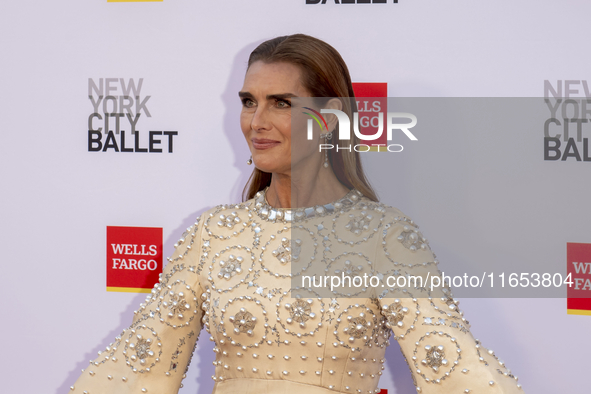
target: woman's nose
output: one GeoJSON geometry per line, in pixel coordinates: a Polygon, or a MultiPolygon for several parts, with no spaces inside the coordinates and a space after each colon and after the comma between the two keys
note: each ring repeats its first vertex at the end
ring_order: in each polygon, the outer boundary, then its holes
{"type": "Polygon", "coordinates": [[[251,128],[256,131],[263,130],[268,130],[270,127],[269,115],[266,109],[262,107],[257,107],[257,108],[252,118],[251,123],[251,128]]]}

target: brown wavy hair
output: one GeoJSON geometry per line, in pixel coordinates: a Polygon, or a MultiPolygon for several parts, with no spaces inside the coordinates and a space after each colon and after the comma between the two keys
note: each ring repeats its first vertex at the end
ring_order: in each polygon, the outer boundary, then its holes
{"type": "MultiPolygon", "coordinates": [[[[348,69],[340,54],[331,46],[322,40],[303,34],[295,34],[275,38],[261,43],[249,56],[248,67],[259,60],[265,63],[285,62],[298,66],[302,73],[302,81],[304,86],[314,98],[352,98],[352,100],[341,100],[343,104],[342,110],[352,119],[356,106],[352,84],[348,69]]],[[[363,170],[358,152],[341,149],[337,151],[332,149],[327,151],[329,160],[337,178],[343,185],[350,189],[355,188],[368,198],[374,201],[378,201],[377,196],[366,177],[363,170]]],[[[243,190],[243,200],[254,198],[255,194],[270,185],[272,175],[255,168],[243,190]]],[[[359,141],[355,133],[351,133],[351,144],[357,145],[359,141]]],[[[333,143],[342,146],[348,141],[337,139],[335,134],[333,143]]]]}

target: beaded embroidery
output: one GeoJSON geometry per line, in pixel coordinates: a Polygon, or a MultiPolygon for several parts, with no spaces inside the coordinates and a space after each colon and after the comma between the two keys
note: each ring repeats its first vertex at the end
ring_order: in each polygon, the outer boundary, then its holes
{"type": "Polygon", "coordinates": [[[134,392],[153,392],[151,387],[161,387],[163,378],[173,391],[178,388],[190,361],[197,335],[202,327],[209,333],[215,355],[213,380],[219,384],[244,378],[313,385],[337,392],[373,394],[379,392],[378,382],[384,368],[384,353],[392,336],[399,342],[412,373],[417,392],[438,387],[443,394],[448,380],[474,382],[480,379],[473,370],[491,367],[495,380],[485,381],[486,387],[497,387],[507,379],[516,379],[492,351],[485,350],[468,332],[469,325],[447,288],[440,297],[421,288],[380,287],[373,292],[364,287],[335,290],[327,296],[321,296],[319,288],[292,286],[301,276],[317,269],[323,274],[350,277],[375,274],[383,283],[387,275],[403,277],[416,273],[437,273],[437,261],[416,224],[396,210],[368,200],[358,191],[353,190],[334,203],[295,209],[275,209],[267,203],[264,190],[245,203],[219,206],[207,212],[183,234],[159,281],[135,314],[134,321],[92,364],[72,390],[93,392],[93,380],[109,380],[117,393],[117,384],[125,385],[134,392]]]}

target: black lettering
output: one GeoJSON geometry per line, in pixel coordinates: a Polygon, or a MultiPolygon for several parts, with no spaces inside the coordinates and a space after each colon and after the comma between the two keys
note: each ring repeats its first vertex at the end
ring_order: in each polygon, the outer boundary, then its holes
{"type": "Polygon", "coordinates": [[[559,160],[560,158],[560,149],[561,143],[559,138],[549,137],[545,137],[544,140],[544,160],[552,160],[550,161],[559,160]],[[550,156],[550,152],[554,152],[556,154],[554,155],[550,156]],[[550,142],[554,142],[554,146],[550,146],[550,142]]]}
{"type": "Polygon", "coordinates": [[[94,152],[101,151],[102,147],[102,143],[101,141],[102,137],[102,133],[99,131],[92,130],[88,130],[88,151],[90,152],[94,152]],[[93,138],[94,135],[97,138],[93,138]],[[92,145],[96,144],[96,146],[92,145]]]}
{"type": "Polygon", "coordinates": [[[163,134],[168,136],[168,153],[172,153],[173,151],[173,136],[174,136],[178,135],[178,131],[164,131],[163,134]]]}
{"type": "Polygon", "coordinates": [[[583,161],[591,161],[591,157],[589,157],[588,153],[588,138],[584,138],[583,141],[583,161]]]}
{"type": "Polygon", "coordinates": [[[575,157],[577,161],[581,161],[581,158],[578,151],[574,138],[569,138],[565,149],[562,157],[562,161],[567,161],[565,160],[569,157],[575,157]]]}
{"type": "Polygon", "coordinates": [[[126,148],[125,143],[125,130],[121,130],[121,136],[120,134],[121,140],[120,139],[121,148],[121,152],[133,152],[133,148],[126,148]]]}
{"type": "Polygon", "coordinates": [[[117,145],[113,131],[109,130],[108,133],[104,146],[102,151],[106,153],[107,149],[112,148],[117,152],[119,152],[119,149],[117,145]]]}
{"type": "Polygon", "coordinates": [[[152,152],[161,153],[163,149],[157,148],[155,148],[154,145],[158,144],[158,146],[161,142],[160,138],[158,139],[153,138],[157,135],[162,135],[162,131],[150,131],[149,134],[149,151],[152,152]]]}
{"type": "Polygon", "coordinates": [[[139,145],[139,130],[136,130],[135,133],[135,152],[146,152],[149,150],[146,148],[140,148],[139,145]]]}

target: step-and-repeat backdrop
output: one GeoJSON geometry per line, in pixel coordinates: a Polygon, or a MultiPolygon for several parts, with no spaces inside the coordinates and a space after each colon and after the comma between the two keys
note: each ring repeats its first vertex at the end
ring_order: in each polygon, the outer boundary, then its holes
{"type": "MultiPolygon", "coordinates": [[[[548,98],[546,119],[529,127],[512,112],[503,123],[501,110],[479,127],[467,127],[461,114],[456,114],[459,128],[434,126],[417,138],[416,148],[399,152],[389,178],[377,182],[378,193],[393,189],[393,204],[419,223],[444,268],[455,262],[468,271],[473,261],[484,262],[498,275],[516,273],[519,286],[525,285],[520,264],[527,261],[528,273],[570,275],[579,292],[591,291],[591,212],[589,205],[591,166],[587,104],[591,76],[585,31],[591,5],[580,1],[495,1],[372,0],[116,1],[115,0],[4,2],[0,16],[0,131],[2,298],[1,334],[3,391],[14,393],[65,393],[91,358],[130,324],[134,311],[156,279],[179,237],[201,212],[221,203],[238,202],[252,167],[245,164],[250,155],[239,128],[239,97],[249,53],[265,39],[302,32],[326,40],[342,54],[356,84],[381,83],[381,97],[468,98],[497,98],[518,98],[548,98]]],[[[591,323],[590,304],[573,296],[567,301],[566,292],[551,298],[522,294],[517,298],[466,298],[460,302],[475,336],[504,359],[528,393],[587,392],[591,323]]],[[[213,386],[213,344],[202,334],[181,393],[210,393],[213,386]]],[[[395,343],[388,349],[386,368],[379,385],[390,393],[405,394],[415,392],[407,366],[395,343]]]]}

